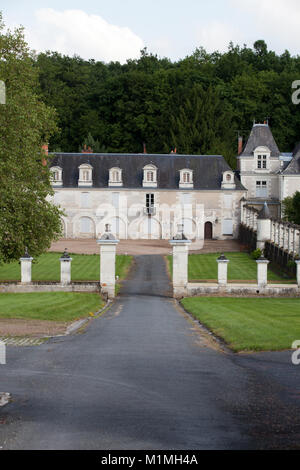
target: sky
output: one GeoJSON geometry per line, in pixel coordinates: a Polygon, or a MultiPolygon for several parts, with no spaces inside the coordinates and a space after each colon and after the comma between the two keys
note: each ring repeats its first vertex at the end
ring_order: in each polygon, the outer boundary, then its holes
{"type": "Polygon", "coordinates": [[[13,28],[20,25],[24,26],[26,39],[30,47],[38,52],[49,50],[72,56],[76,54],[85,59],[93,59],[106,62],[117,61],[124,63],[129,59],[139,58],[141,48],[147,47],[148,51],[159,56],[177,60],[193,53],[197,47],[204,47],[209,53],[218,50],[222,52],[227,50],[230,41],[240,45],[246,44],[250,48],[257,39],[264,39],[268,45],[269,49],[281,54],[287,49],[294,55],[300,55],[300,0],[119,0],[27,0],[2,0],[0,6],[6,26],[13,28]]]}

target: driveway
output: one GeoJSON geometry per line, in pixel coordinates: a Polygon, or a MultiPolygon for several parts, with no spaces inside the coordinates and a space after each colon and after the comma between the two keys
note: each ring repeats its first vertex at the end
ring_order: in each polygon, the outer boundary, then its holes
{"type": "Polygon", "coordinates": [[[0,446],[4,449],[142,449],[238,449],[299,447],[299,378],[300,368],[291,365],[290,352],[243,355],[236,355],[220,350],[215,342],[170,297],[170,288],[163,258],[159,256],[137,256],[135,267],[116,302],[102,317],[92,320],[84,331],[72,336],[57,338],[35,347],[7,347],[7,365],[0,366],[1,390],[12,393],[13,402],[0,409],[0,446]]]}

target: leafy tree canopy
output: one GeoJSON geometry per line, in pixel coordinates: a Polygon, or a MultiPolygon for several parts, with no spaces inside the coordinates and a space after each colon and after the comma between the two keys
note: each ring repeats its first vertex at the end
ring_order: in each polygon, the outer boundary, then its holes
{"type": "Polygon", "coordinates": [[[18,259],[23,254],[26,245],[31,255],[37,256],[50,246],[52,239],[59,235],[61,229],[60,224],[60,210],[49,202],[47,198],[52,192],[47,164],[47,157],[41,150],[42,146],[57,129],[54,109],[45,105],[36,93],[38,86],[38,70],[33,64],[34,59],[31,54],[25,41],[22,28],[12,31],[5,31],[5,27],[0,14],[0,77],[6,84],[6,105],[0,105],[0,183],[1,187],[0,206],[0,262],[6,262],[18,259]]]}
{"type": "Polygon", "coordinates": [[[298,190],[294,195],[286,198],[282,201],[283,215],[284,220],[288,221],[295,224],[300,225],[300,193],[298,190]]]}
{"type": "Polygon", "coordinates": [[[40,89],[43,100],[57,110],[61,133],[53,135],[50,140],[51,149],[59,148],[65,151],[76,152],[90,133],[100,146],[110,152],[141,152],[145,141],[148,151],[153,153],[168,152],[178,144],[178,152],[201,153],[205,152],[222,154],[234,168],[237,151],[237,131],[248,137],[254,120],[262,122],[268,118],[275,138],[281,151],[291,151],[299,138],[300,120],[300,107],[293,104],[291,98],[291,83],[300,77],[300,57],[291,57],[288,51],[278,55],[269,50],[264,40],[257,40],[252,47],[230,44],[226,53],[217,52],[209,53],[200,47],[184,59],[173,62],[167,58],[160,58],[143,49],[138,60],[129,60],[123,65],[117,62],[105,63],[92,60],[87,61],[76,56],[72,58],[54,52],[40,53],[33,62],[40,70],[40,89]]]}

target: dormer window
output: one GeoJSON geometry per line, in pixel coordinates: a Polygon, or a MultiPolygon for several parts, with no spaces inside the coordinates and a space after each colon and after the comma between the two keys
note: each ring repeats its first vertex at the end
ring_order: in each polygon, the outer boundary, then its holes
{"type": "Polygon", "coordinates": [[[122,178],[122,171],[120,168],[114,167],[109,170],[109,183],[108,181],[109,186],[114,187],[119,187],[123,185],[122,178]]]}
{"type": "Polygon", "coordinates": [[[157,167],[151,164],[149,164],[143,168],[143,187],[157,187],[157,167]]]}
{"type": "Polygon", "coordinates": [[[254,152],[254,156],[256,161],[256,169],[259,170],[268,170],[269,164],[270,153],[271,153],[269,149],[266,147],[260,146],[262,147],[257,147],[254,152]]]}
{"type": "Polygon", "coordinates": [[[267,167],[267,155],[258,155],[257,160],[257,168],[260,169],[266,169],[267,167]]]}
{"type": "Polygon", "coordinates": [[[92,178],[92,166],[88,164],[83,164],[79,166],[79,175],[78,186],[83,186],[87,187],[88,186],[92,186],[93,183],[92,178]]]}
{"type": "Polygon", "coordinates": [[[64,185],[63,184],[62,179],[62,168],[57,166],[56,167],[52,167],[50,168],[51,182],[52,186],[56,186],[55,187],[64,185]]]}
{"type": "Polygon", "coordinates": [[[193,171],[189,169],[182,169],[184,170],[180,170],[180,176],[179,187],[182,188],[193,188],[193,171]]]}
{"type": "Polygon", "coordinates": [[[234,173],[231,171],[225,171],[223,174],[223,178],[221,187],[223,188],[221,189],[235,189],[236,187],[236,185],[234,177],[234,173]]]}

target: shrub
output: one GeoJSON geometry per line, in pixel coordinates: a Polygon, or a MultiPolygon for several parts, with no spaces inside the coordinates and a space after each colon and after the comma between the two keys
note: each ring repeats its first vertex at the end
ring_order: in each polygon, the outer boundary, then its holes
{"type": "Polygon", "coordinates": [[[262,254],[262,250],[261,249],[257,249],[252,252],[251,253],[251,257],[256,260],[260,258],[262,254]]]}

